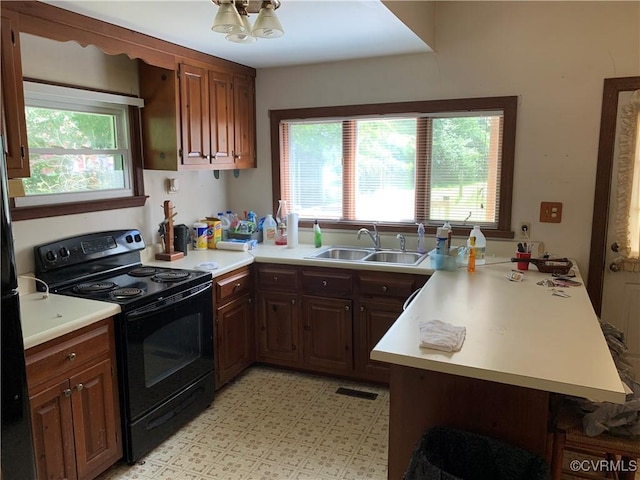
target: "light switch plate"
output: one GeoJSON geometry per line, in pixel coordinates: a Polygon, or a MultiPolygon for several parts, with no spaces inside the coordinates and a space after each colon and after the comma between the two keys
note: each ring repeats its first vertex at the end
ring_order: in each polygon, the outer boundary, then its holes
{"type": "Polygon", "coordinates": [[[541,202],[540,207],[540,222],[555,223],[560,223],[562,218],[562,210],[563,204],[560,202],[541,202]]]}

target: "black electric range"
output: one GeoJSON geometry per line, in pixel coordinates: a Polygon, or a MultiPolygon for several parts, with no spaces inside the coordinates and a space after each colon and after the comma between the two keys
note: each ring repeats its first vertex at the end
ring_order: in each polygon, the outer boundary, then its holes
{"type": "Polygon", "coordinates": [[[114,320],[122,426],[123,454],[128,463],[135,462],[171,435],[212,403],[214,397],[213,318],[212,278],[210,272],[142,265],[140,251],[146,247],[139,230],[119,230],[82,235],[68,238],[35,247],[36,277],[48,284],[51,293],[117,303],[122,309],[114,320]]]}

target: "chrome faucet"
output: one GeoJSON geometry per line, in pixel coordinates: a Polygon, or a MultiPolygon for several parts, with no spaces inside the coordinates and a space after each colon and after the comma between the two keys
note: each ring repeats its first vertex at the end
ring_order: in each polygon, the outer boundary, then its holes
{"type": "Polygon", "coordinates": [[[364,233],[368,235],[371,239],[374,245],[375,250],[376,249],[381,249],[380,236],[378,231],[377,230],[377,226],[374,222],[373,226],[374,228],[374,233],[370,233],[372,232],[366,228],[362,228],[358,231],[357,236],[359,240],[361,236],[364,233]]]}
{"type": "Polygon", "coordinates": [[[396,237],[397,238],[400,240],[400,248],[402,252],[405,252],[406,250],[406,241],[405,236],[401,234],[397,234],[396,237]]]}

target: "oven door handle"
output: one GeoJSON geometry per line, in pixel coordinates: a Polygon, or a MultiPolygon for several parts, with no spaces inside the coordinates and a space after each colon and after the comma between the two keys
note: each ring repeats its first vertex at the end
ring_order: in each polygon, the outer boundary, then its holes
{"type": "Polygon", "coordinates": [[[146,316],[175,304],[183,302],[204,292],[212,289],[212,282],[207,283],[190,289],[188,293],[182,292],[158,301],[135,310],[133,310],[126,315],[128,320],[133,320],[142,316],[146,316]]]}

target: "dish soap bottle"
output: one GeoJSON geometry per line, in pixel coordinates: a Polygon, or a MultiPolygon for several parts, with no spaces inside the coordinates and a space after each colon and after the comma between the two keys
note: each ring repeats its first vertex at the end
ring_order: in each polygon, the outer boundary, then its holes
{"type": "Polygon", "coordinates": [[[277,224],[277,227],[275,243],[277,245],[287,245],[287,201],[285,200],[279,200],[279,204],[275,219],[277,224]]]}
{"type": "Polygon", "coordinates": [[[473,230],[468,242],[469,244],[468,251],[469,249],[468,256],[468,260],[467,271],[470,273],[475,272],[476,258],[476,239],[473,235],[473,230]]]}
{"type": "Polygon", "coordinates": [[[470,239],[472,235],[475,239],[475,265],[481,265],[485,264],[486,258],[486,239],[484,235],[481,231],[479,226],[476,224],[470,234],[470,239]]]}
{"type": "Polygon", "coordinates": [[[314,233],[314,243],[316,248],[318,248],[322,246],[322,233],[317,219],[316,218],[313,229],[314,233]]]}
{"type": "Polygon", "coordinates": [[[420,223],[418,227],[417,234],[418,232],[418,244],[417,249],[418,253],[425,253],[426,249],[425,248],[425,229],[423,223],[420,223]]]}

